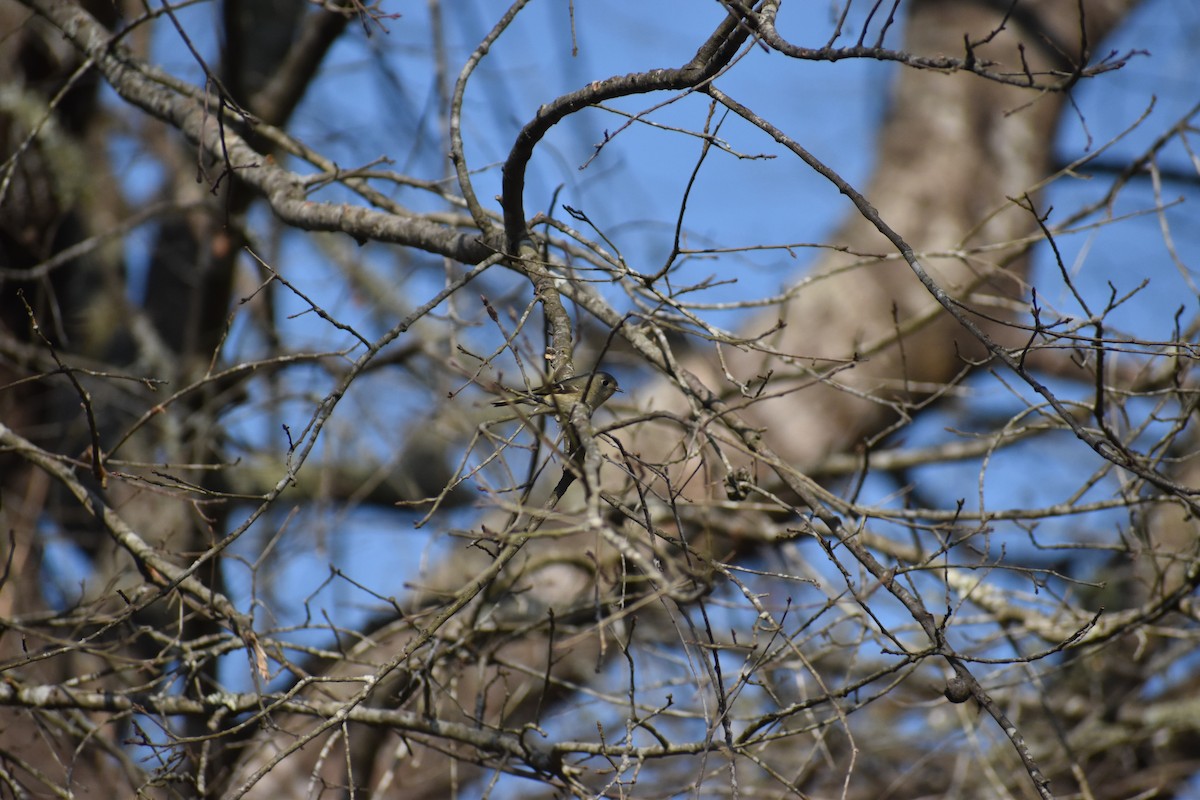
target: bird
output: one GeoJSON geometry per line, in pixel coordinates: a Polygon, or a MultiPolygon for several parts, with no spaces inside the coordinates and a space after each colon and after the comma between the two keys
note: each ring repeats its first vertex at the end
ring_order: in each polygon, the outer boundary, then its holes
{"type": "Polygon", "coordinates": [[[491,403],[495,407],[518,405],[535,406],[535,413],[553,412],[557,414],[567,414],[576,403],[581,402],[587,406],[589,414],[598,408],[617,392],[621,392],[616,378],[609,373],[600,371],[576,376],[547,384],[528,392],[511,391],[511,396],[491,403]]]}

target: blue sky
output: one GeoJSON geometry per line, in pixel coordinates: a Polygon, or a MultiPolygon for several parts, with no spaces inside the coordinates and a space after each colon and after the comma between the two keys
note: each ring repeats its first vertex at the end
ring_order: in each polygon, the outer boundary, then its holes
{"type": "MultiPolygon", "coordinates": [[[[468,89],[464,126],[467,157],[484,170],[475,176],[477,193],[490,208],[498,208],[499,168],[515,134],[545,100],[609,75],[683,64],[722,14],[717,3],[664,0],[648,15],[644,0],[574,4],[578,55],[572,55],[567,2],[533,2],[484,61],[468,89]]],[[[438,136],[427,4],[410,2],[383,7],[403,15],[369,37],[355,24],[329,58],[311,95],[297,112],[293,132],[349,168],[387,156],[398,170],[437,180],[447,167],[438,136]]],[[[700,150],[695,138],[636,125],[618,134],[584,170],[597,144],[623,124],[618,115],[587,110],[553,130],[530,165],[526,211],[547,210],[552,194],[561,186],[560,202],[585,210],[635,266],[658,265],[669,248],[681,191],[700,150]]],[[[777,154],[774,160],[742,161],[722,153],[710,156],[690,201],[687,225],[691,242],[723,246],[820,241],[851,207],[837,192],[756,132],[732,120],[721,133],[738,152],[777,154]]],[[[1080,86],[1074,97],[1081,114],[1063,124],[1059,147],[1066,160],[1099,147],[1155,106],[1137,131],[1113,149],[1117,156],[1137,151],[1182,115],[1198,97],[1193,43],[1200,27],[1200,9],[1185,0],[1152,0],[1105,50],[1148,49],[1120,72],[1080,86]]],[[[875,130],[886,103],[893,66],[860,60],[810,65],[755,51],[720,85],[749,106],[768,109],[771,120],[858,186],[869,176],[875,130]]],[[[308,534],[288,546],[291,557],[270,577],[291,616],[274,622],[289,624],[306,615],[303,600],[319,590],[310,609],[324,605],[342,624],[355,624],[380,603],[340,578],[328,583],[330,562],[381,595],[403,595],[403,578],[438,551],[406,515],[377,510],[344,513],[307,510],[287,524],[308,534]]],[[[1149,286],[1113,319],[1144,338],[1169,338],[1174,310],[1181,305],[1194,314],[1196,298],[1164,249],[1160,217],[1151,214],[1121,225],[1065,237],[1060,243],[1069,266],[1078,271],[1090,302],[1102,302],[1111,284],[1126,292],[1148,277],[1149,286]]],[[[373,332],[390,320],[371,301],[348,290],[307,233],[287,233],[275,253],[282,272],[340,316],[373,332]]],[[[346,400],[328,434],[338,454],[376,454],[402,441],[353,441],[356,428],[400,431],[415,415],[404,403],[381,404],[387,386],[367,379],[346,400]]],[[[1062,463],[1014,448],[989,471],[988,489],[997,504],[1043,502],[1078,478],[1062,476],[1062,463]]],[[[802,273],[810,253],[801,250],[797,259],[777,250],[698,264],[695,273],[736,271],[738,285],[721,289],[722,296],[751,297],[775,291],[802,273]]],[[[403,276],[406,298],[414,306],[439,288],[440,262],[372,244],[352,252],[385,277],[403,276]]],[[[451,78],[499,13],[499,6],[484,0],[461,0],[445,18],[451,78]]],[[[1190,194],[1192,201],[1165,213],[1180,255],[1190,269],[1200,264],[1195,187],[1166,184],[1165,197],[1190,194]]],[[[828,33],[830,3],[794,3],[781,19],[783,30],[805,44],[821,44],[828,33]]],[[[238,421],[240,434],[279,446],[281,419],[301,426],[310,411],[301,402],[238,421]]],[[[945,503],[976,494],[977,467],[929,467],[927,482],[945,503]]],[[[280,322],[289,340],[331,349],[348,340],[310,314],[280,322]]],[[[120,152],[128,195],[150,196],[161,177],[150,160],[127,148],[120,152]]],[[[1105,180],[1067,179],[1050,189],[1045,203],[1064,212],[1105,189],[1105,180]]],[[[155,52],[173,72],[196,79],[198,71],[170,30],[162,27],[155,52]]],[[[708,106],[692,97],[654,114],[657,123],[699,129],[708,106]]],[[[198,46],[212,50],[212,5],[180,11],[198,46]]],[[[909,441],[938,441],[955,419],[953,408],[908,430],[909,441]]],[[[1149,210],[1155,199],[1146,187],[1125,194],[1117,213],[1149,210]]],[[[437,208],[426,195],[399,189],[395,196],[418,209],[437,208]]],[[[650,95],[613,104],[626,111],[642,111],[664,99],[650,95]]],[[[251,560],[265,539],[252,535],[234,551],[251,560]]],[[[263,538],[288,517],[286,507],[262,522],[263,538]]],[[[301,302],[283,295],[281,317],[304,311],[301,302]]],[[[1189,155],[1177,146],[1170,151],[1171,165],[1187,169],[1189,155]]],[[[239,328],[231,342],[253,350],[253,333],[239,328]]],[[[1072,302],[1059,288],[1046,299],[1065,310],[1072,302]]],[[[883,498],[897,488],[878,481],[867,492],[883,498]]],[[[466,512],[442,525],[468,525],[466,512]]],[[[1054,267],[1042,253],[1039,275],[1054,267]]],[[[248,606],[248,586],[233,591],[248,606]]]]}

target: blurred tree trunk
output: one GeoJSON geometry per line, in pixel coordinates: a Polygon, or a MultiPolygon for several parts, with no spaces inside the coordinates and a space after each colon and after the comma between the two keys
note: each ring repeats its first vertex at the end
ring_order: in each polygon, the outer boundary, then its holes
{"type": "MultiPolygon", "coordinates": [[[[1025,295],[1029,248],[1023,246],[995,247],[998,243],[1017,242],[1038,230],[1033,216],[1015,202],[1049,176],[1066,93],[1039,94],[959,73],[899,69],[877,143],[874,174],[862,193],[922,257],[922,263],[952,296],[1005,320],[1011,315],[1011,299],[1025,295]]],[[[816,469],[827,454],[848,452],[872,440],[913,410],[912,404],[987,354],[975,339],[939,306],[871,222],[853,209],[829,242],[848,253],[829,252],[814,269],[814,280],[787,305],[786,324],[771,340],[782,352],[802,355],[801,364],[784,364],[765,355],[732,350],[727,355],[735,379],[750,384],[772,372],[767,392],[782,397],[747,404],[747,422],[779,433],[774,450],[801,470],[816,469]],[[816,376],[847,363],[821,385],[810,386],[816,376]],[[890,259],[882,263],[860,254],[881,254],[890,259]]],[[[1133,1],[1045,4],[1026,9],[1004,3],[922,0],[908,5],[904,52],[919,54],[958,54],[966,36],[977,42],[999,29],[995,37],[975,48],[977,58],[998,62],[1000,71],[1059,69],[1067,74],[1092,57],[1097,46],[1137,3],[1133,1]],[[1093,52],[1081,53],[1081,26],[1093,52]]],[[[736,392],[710,358],[702,363],[688,362],[712,385],[736,392]]],[[[774,308],[746,329],[768,330],[778,316],[774,308]]],[[[1009,341],[1013,335],[1000,323],[985,328],[1009,341]]]]}
{"type": "MultiPolygon", "coordinates": [[[[0,82],[5,88],[5,107],[0,109],[0,153],[13,157],[40,122],[47,133],[30,143],[24,155],[12,163],[11,181],[0,203],[0,264],[5,271],[0,290],[4,358],[0,363],[0,421],[58,451],[80,456],[89,443],[85,425],[80,425],[79,396],[65,379],[58,376],[23,385],[15,383],[27,374],[52,372],[41,338],[100,358],[112,345],[113,327],[105,309],[121,308],[122,264],[112,248],[93,249],[64,268],[33,274],[32,267],[113,224],[120,211],[97,189],[110,183],[104,138],[96,128],[99,76],[91,72],[79,77],[80,57],[55,30],[13,2],[0,2],[0,82]],[[66,87],[67,91],[47,121],[48,102],[66,87]]],[[[64,625],[53,639],[28,622],[50,616],[57,601],[44,597],[46,532],[55,525],[45,510],[62,506],[71,525],[80,526],[75,505],[61,504],[60,490],[41,469],[7,452],[0,456],[0,524],[4,565],[0,591],[0,660],[8,677],[54,684],[104,670],[104,658],[61,646],[86,634],[86,624],[64,625]],[[36,660],[37,655],[57,650],[59,657],[36,660]]],[[[15,778],[35,790],[66,784],[69,771],[77,788],[126,785],[122,763],[98,746],[108,738],[101,719],[78,713],[67,721],[14,707],[0,708],[0,746],[15,778]],[[45,776],[46,784],[28,777],[34,769],[45,776]],[[92,736],[95,745],[79,749],[92,736]]],[[[117,21],[113,4],[89,2],[88,9],[107,24],[117,21]]],[[[80,539],[80,546],[95,554],[102,541],[93,531],[80,539]]]]}
{"type": "MultiPolygon", "coordinates": [[[[197,184],[197,151],[170,136],[161,144],[178,173],[167,180],[147,270],[145,297],[131,297],[121,241],[84,248],[83,255],[48,270],[34,268],[66,250],[112,231],[141,210],[121,207],[110,157],[112,122],[98,102],[100,75],[93,69],[76,74],[84,62],[59,31],[11,0],[0,0],[0,82],[10,89],[11,105],[0,110],[0,152],[14,157],[38,123],[44,126],[25,153],[14,159],[13,181],[0,201],[0,296],[6,369],[0,383],[54,370],[42,339],[67,352],[74,368],[105,364],[157,379],[166,395],[204,376],[227,328],[235,264],[242,252],[244,215],[255,197],[235,176],[221,176],[213,160],[200,159],[207,176],[197,184]]],[[[12,548],[0,591],[0,618],[13,622],[0,639],[0,659],[25,681],[57,684],[91,675],[79,687],[128,691],[132,687],[102,677],[113,662],[148,657],[162,645],[122,626],[100,640],[104,644],[91,656],[61,644],[92,635],[108,613],[119,613],[145,582],[129,555],[62,488],[26,461],[7,455],[0,464],[3,526],[12,548]],[[80,597],[46,598],[47,570],[62,569],[62,553],[48,567],[43,560],[51,533],[78,548],[88,559],[87,593],[80,597]],[[48,639],[19,621],[45,618],[57,610],[64,616],[63,640],[48,639]],[[62,649],[58,656],[36,659],[36,655],[62,649]]],[[[229,1],[225,23],[223,68],[210,85],[217,101],[238,104],[263,120],[282,125],[299,101],[325,52],[345,26],[347,15],[328,11],[312,14],[302,37],[297,32],[307,5],[300,0],[229,1]],[[277,71],[290,55],[304,65],[281,76],[277,71]]],[[[129,714],[94,731],[86,715],[65,728],[43,712],[0,707],[0,747],[43,775],[30,784],[86,787],[137,785],[138,771],[118,744],[131,734],[129,714]]],[[[163,553],[198,553],[208,548],[224,526],[220,505],[209,515],[152,486],[101,482],[94,474],[88,484],[163,553]]],[[[78,390],[61,374],[0,393],[0,420],[44,449],[89,461],[92,443],[78,390]]],[[[221,460],[219,443],[211,435],[224,398],[214,391],[198,392],[166,413],[156,438],[138,437],[127,443],[118,458],[132,462],[204,463],[221,460]]],[[[136,418],[128,398],[108,382],[79,377],[89,394],[99,442],[110,443],[136,418]]],[[[179,610],[160,603],[138,614],[135,621],[162,636],[198,636],[218,629],[201,614],[179,625],[179,610]]],[[[120,6],[106,2],[84,2],[81,6],[109,29],[117,28],[120,6]]],[[[192,673],[189,691],[205,691],[214,679],[215,661],[192,673]]],[[[204,719],[191,718],[180,731],[203,734],[204,719]]],[[[199,575],[214,588],[222,590],[219,570],[199,575]]],[[[147,119],[143,143],[161,136],[147,119]]]]}

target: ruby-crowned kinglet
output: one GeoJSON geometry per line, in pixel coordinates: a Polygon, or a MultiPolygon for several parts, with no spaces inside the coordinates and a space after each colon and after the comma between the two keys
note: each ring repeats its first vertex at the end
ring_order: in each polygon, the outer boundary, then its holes
{"type": "Polygon", "coordinates": [[[568,414],[576,402],[583,402],[592,411],[596,410],[615,393],[621,391],[615,377],[605,372],[597,372],[577,376],[545,385],[534,390],[530,393],[516,392],[511,397],[493,402],[492,406],[527,405],[539,407],[533,413],[543,413],[551,411],[557,414],[568,414]]]}

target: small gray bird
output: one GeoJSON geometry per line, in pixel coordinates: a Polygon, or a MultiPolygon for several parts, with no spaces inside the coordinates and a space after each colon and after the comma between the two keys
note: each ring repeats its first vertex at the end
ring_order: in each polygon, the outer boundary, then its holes
{"type": "Polygon", "coordinates": [[[530,393],[515,391],[511,397],[493,402],[492,406],[528,405],[537,407],[534,413],[553,412],[557,414],[568,414],[576,402],[583,402],[591,411],[595,411],[615,393],[621,391],[615,377],[606,372],[596,372],[577,376],[545,385],[534,390],[530,393]]]}

